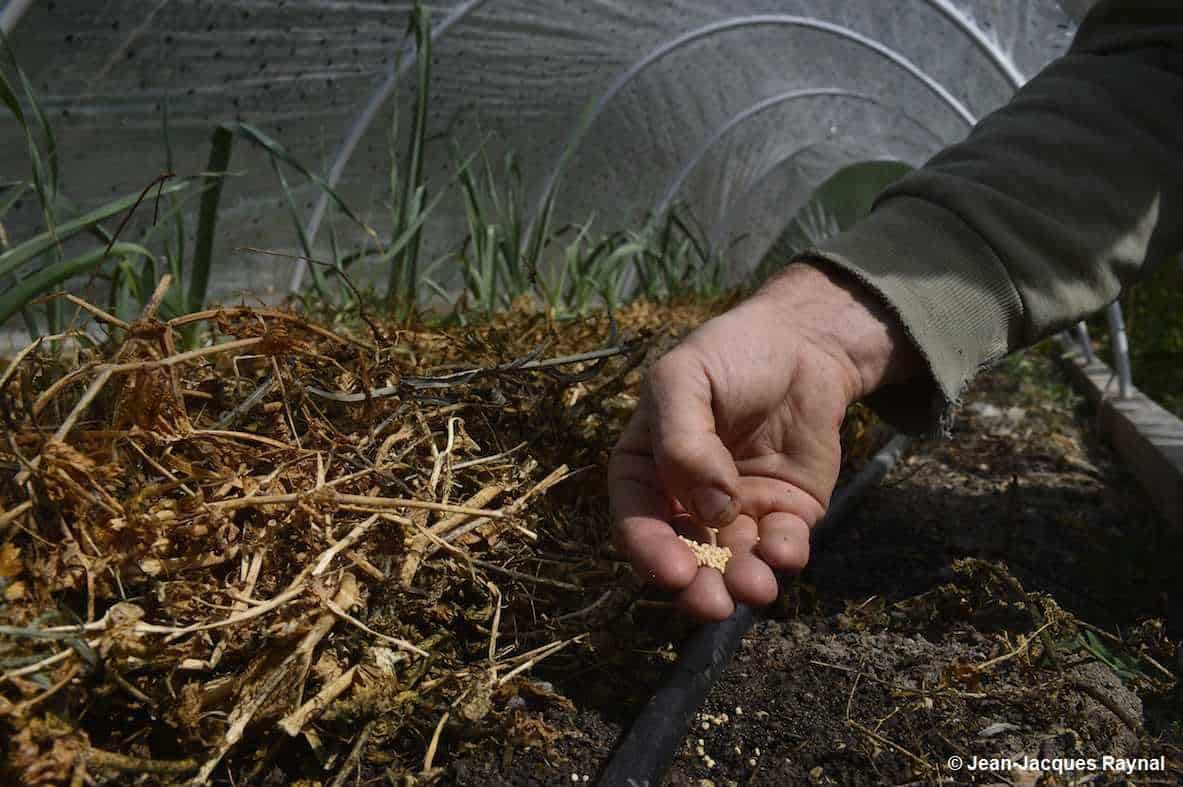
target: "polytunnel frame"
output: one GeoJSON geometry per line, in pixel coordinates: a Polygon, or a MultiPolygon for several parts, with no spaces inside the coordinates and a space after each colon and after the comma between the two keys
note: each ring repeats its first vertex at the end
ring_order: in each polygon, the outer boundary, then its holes
{"type": "MultiPolygon", "coordinates": [[[[764,183],[774,174],[787,164],[793,163],[795,159],[833,143],[833,138],[810,139],[804,144],[793,149],[775,160],[760,173],[714,224],[708,232],[708,244],[717,245],[714,240],[726,237],[731,225],[732,213],[737,205],[742,205],[764,183]]],[[[900,160],[889,156],[877,157],[873,156],[853,163],[882,162],[896,162],[900,160]]],[[[800,207],[804,207],[809,201],[811,195],[802,201],[800,207]]],[[[835,175],[839,169],[829,174],[835,175]]]]}
{"type": "Polygon", "coordinates": [[[819,97],[830,97],[849,98],[871,104],[898,114],[930,137],[943,144],[943,138],[910,114],[871,95],[838,87],[819,88],[797,89],[769,97],[749,106],[716,128],[693,152],[666,188],[660,201],[654,210],[657,215],[662,215],[670,208],[685,182],[715,145],[746,121],[766,111],[800,99],[819,97]]]}
{"type": "Polygon", "coordinates": [[[34,0],[10,0],[0,12],[0,34],[7,36],[16,25],[24,14],[32,4],[34,0]]]}
{"type": "MultiPolygon", "coordinates": [[[[841,88],[814,88],[793,90],[766,98],[746,108],[715,128],[686,161],[681,169],[669,183],[655,211],[655,215],[663,215],[671,208],[679,191],[713,147],[748,120],[766,111],[799,99],[831,96],[857,99],[898,115],[921,130],[925,134],[941,145],[944,141],[942,137],[909,113],[869,95],[841,88]]],[[[753,180],[752,184],[744,193],[744,197],[786,162],[829,141],[828,138],[810,141],[789,151],[753,180]]],[[[708,233],[708,242],[713,243],[712,238],[719,235],[717,222],[708,233]]],[[[625,286],[631,286],[633,272],[631,268],[625,286]]]]}
{"type": "MultiPolygon", "coordinates": [[[[647,67],[679,47],[717,33],[754,25],[773,24],[796,26],[830,33],[862,45],[903,67],[969,122],[973,122],[972,113],[941,85],[898,52],[854,30],[821,20],[789,15],[752,15],[721,20],[690,31],[668,41],[623,71],[605,93],[583,113],[551,169],[533,215],[532,225],[537,221],[548,197],[552,194],[566,162],[582,140],[587,131],[610,101],[647,67]]],[[[394,64],[386,79],[372,94],[347,132],[329,170],[326,181],[330,188],[335,188],[356,148],[383,103],[388,99],[402,74],[415,63],[419,54],[409,46],[406,58],[394,64]]],[[[469,0],[451,11],[437,27],[433,27],[431,37],[433,43],[458,22],[485,4],[489,0],[469,0]]],[[[305,231],[310,243],[314,241],[328,206],[329,196],[323,192],[318,196],[305,231]]],[[[289,288],[292,293],[300,289],[308,262],[301,260],[296,263],[289,288]]],[[[930,3],[940,3],[945,0],[924,0],[930,3]]]]}
{"type": "Polygon", "coordinates": [[[973,113],[933,77],[927,74],[899,52],[857,31],[825,21],[792,15],[761,14],[724,19],[690,30],[666,42],[635,62],[618,76],[611,86],[585,112],[576,125],[551,169],[539,197],[532,223],[538,221],[546,203],[556,192],[559,179],[567,162],[610,102],[638,76],[650,66],[679,48],[717,34],[747,27],[764,26],[777,26],[798,27],[831,34],[862,46],[900,66],[970,124],[975,122],[973,113]]]}
{"type": "MultiPolygon", "coordinates": [[[[747,27],[770,25],[798,27],[834,35],[866,48],[905,70],[971,127],[975,121],[973,113],[934,78],[926,73],[899,52],[857,31],[833,23],[794,15],[760,14],[719,20],[685,32],[657,47],[620,73],[612,85],[591,104],[576,124],[552,168],[538,199],[526,236],[531,237],[536,222],[540,221],[547,204],[557,192],[559,180],[568,161],[610,102],[650,66],[681,47],[717,34],[747,27]]],[[[630,269],[625,280],[625,288],[633,286],[634,275],[630,269]]]]}
{"type": "MultiPolygon", "coordinates": [[[[705,27],[717,29],[705,32],[703,28],[680,37],[624,72],[576,127],[555,164],[543,193],[543,201],[555,186],[564,164],[587,130],[610,100],[638,73],[654,61],[681,45],[721,30],[732,29],[764,19],[771,23],[791,24],[834,34],[865,46],[903,67],[933,91],[972,125],[976,120],[970,112],[934,79],[923,72],[896,51],[853,30],[820,20],[776,15],[757,15],[719,22],[705,27]]],[[[409,55],[393,64],[385,80],[371,95],[349,128],[335,156],[327,177],[330,188],[335,188],[362,137],[402,76],[417,59],[418,53],[408,45],[409,55]]],[[[998,68],[1017,92],[1026,78],[992,39],[967,16],[947,0],[922,0],[964,32],[970,39],[998,68]]],[[[1128,339],[1121,304],[1115,300],[1106,310],[1120,398],[1128,398],[1133,388],[1128,339]]],[[[0,34],[9,35],[33,4],[33,0],[9,0],[0,13],[0,34]]],[[[489,0],[468,0],[452,10],[432,32],[433,42],[464,18],[486,4],[489,0]]],[[[310,242],[315,239],[328,206],[329,196],[321,191],[305,229],[310,242]]],[[[1086,359],[1094,358],[1086,323],[1082,320],[1066,337],[1077,343],[1086,359]]],[[[294,292],[300,288],[307,262],[299,260],[288,288],[294,292]]]]}

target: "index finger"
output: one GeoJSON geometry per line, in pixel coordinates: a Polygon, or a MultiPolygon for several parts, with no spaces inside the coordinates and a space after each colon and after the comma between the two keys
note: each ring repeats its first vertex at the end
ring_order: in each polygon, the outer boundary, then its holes
{"type": "Polygon", "coordinates": [[[633,416],[621,437],[609,463],[608,476],[615,544],[628,558],[639,575],[664,587],[677,590],[684,588],[693,581],[698,565],[691,550],[677,535],[670,523],[673,513],[658,475],[646,434],[643,412],[637,411],[633,416]]]}

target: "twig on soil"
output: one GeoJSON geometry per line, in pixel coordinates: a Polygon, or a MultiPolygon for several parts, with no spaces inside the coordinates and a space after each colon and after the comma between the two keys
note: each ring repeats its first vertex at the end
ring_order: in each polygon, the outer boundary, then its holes
{"type": "Polygon", "coordinates": [[[1009,652],[999,656],[971,666],[972,669],[979,673],[1017,657],[1025,651],[1035,639],[1039,638],[1040,634],[1053,624],[1049,622],[1044,624],[1030,635],[1019,635],[1019,644],[1009,652]]]}
{"type": "Polygon", "coordinates": [[[538,654],[526,660],[497,680],[497,685],[503,685],[523,672],[530,669],[538,663],[574,643],[581,642],[590,635],[586,632],[577,636],[540,648],[538,654]]]}
{"type": "Polygon", "coordinates": [[[930,772],[935,770],[934,766],[919,756],[908,750],[858,722],[853,719],[848,719],[847,723],[873,740],[898,752],[907,757],[920,766],[926,771],[930,772]]]}

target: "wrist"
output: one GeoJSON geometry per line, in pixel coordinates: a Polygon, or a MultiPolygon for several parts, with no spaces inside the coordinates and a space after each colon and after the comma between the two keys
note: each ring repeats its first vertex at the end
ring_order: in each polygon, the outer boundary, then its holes
{"type": "Polygon", "coordinates": [[[925,364],[918,350],[889,306],[867,286],[845,271],[822,260],[794,261],[772,277],[757,291],[751,300],[773,311],[777,320],[788,330],[807,337],[833,357],[845,369],[847,394],[850,402],[856,401],[885,386],[903,382],[924,373],[925,364]]]}

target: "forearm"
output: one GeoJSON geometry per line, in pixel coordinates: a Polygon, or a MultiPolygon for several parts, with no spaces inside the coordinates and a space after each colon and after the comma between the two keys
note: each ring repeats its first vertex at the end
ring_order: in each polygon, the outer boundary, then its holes
{"type": "Polygon", "coordinates": [[[882,194],[871,217],[807,256],[845,269],[888,303],[922,353],[930,373],[928,391],[885,389],[874,400],[897,423],[913,430],[948,423],[948,414],[968,380],[1008,352],[1028,345],[1106,305],[1148,264],[1183,245],[1183,74],[1183,24],[1169,24],[1183,13],[1164,4],[1128,2],[1104,5],[1086,22],[1069,55],[1032,80],[1006,107],[982,121],[965,142],[950,148],[882,194]],[[1141,12],[1136,24],[1123,22],[1141,12]]]}

